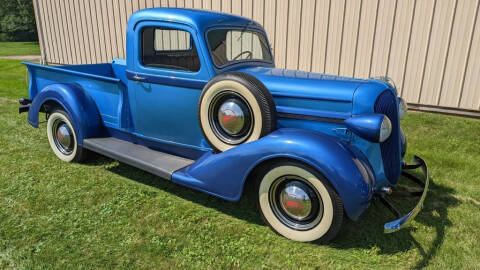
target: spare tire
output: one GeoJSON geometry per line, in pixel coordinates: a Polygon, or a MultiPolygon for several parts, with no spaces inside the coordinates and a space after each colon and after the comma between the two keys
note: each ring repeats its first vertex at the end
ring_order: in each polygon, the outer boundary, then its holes
{"type": "Polygon", "coordinates": [[[228,72],[218,75],[208,82],[202,91],[199,101],[198,112],[200,125],[205,138],[213,149],[222,152],[238,145],[256,140],[272,132],[276,127],[276,109],[272,96],[263,84],[252,75],[240,72],[228,72]]]}

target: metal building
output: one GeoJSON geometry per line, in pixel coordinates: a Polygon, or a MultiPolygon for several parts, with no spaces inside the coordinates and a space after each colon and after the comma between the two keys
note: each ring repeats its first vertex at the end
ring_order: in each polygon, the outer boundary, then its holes
{"type": "Polygon", "coordinates": [[[478,15],[480,0],[234,0],[33,0],[35,9],[43,60],[47,63],[58,64],[71,64],[108,62],[116,57],[125,58],[125,31],[129,15],[136,10],[154,7],[181,7],[214,10],[235,14],[251,18],[264,25],[269,37],[277,67],[364,78],[387,75],[393,78],[401,95],[415,108],[432,111],[440,111],[480,117],[480,20],[478,15]]]}

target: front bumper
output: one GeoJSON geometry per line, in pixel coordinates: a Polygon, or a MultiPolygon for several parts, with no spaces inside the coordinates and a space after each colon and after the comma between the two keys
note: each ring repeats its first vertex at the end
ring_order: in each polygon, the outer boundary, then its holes
{"type": "Polygon", "coordinates": [[[404,216],[401,216],[399,212],[385,197],[386,196],[381,196],[380,199],[398,218],[395,220],[384,224],[384,233],[391,233],[399,230],[409,225],[409,224],[418,214],[421,210],[428,190],[429,184],[429,179],[427,166],[424,160],[418,157],[419,156],[414,156],[413,160],[415,164],[403,166],[402,175],[406,177],[414,182],[423,188],[423,192],[410,192],[409,195],[414,196],[420,196],[420,199],[414,208],[414,209],[404,216]],[[419,179],[406,171],[416,169],[420,167],[424,175],[423,179],[419,179]]]}

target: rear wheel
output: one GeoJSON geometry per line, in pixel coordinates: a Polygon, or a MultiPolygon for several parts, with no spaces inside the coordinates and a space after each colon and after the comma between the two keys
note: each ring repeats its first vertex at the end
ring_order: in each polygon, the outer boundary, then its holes
{"type": "Polygon", "coordinates": [[[65,111],[60,109],[55,109],[49,116],[47,123],[47,136],[51,147],[56,156],[63,161],[68,162],[73,162],[71,161],[79,162],[85,159],[87,154],[87,151],[78,145],[75,129],[70,119],[65,111]]]}
{"type": "Polygon", "coordinates": [[[299,162],[291,161],[282,161],[269,164],[264,168],[260,174],[257,185],[258,191],[258,205],[263,218],[270,227],[276,232],[283,236],[292,240],[304,242],[314,241],[327,242],[335,237],[340,230],[343,218],[343,205],[341,200],[326,178],[311,168],[299,162]]]}

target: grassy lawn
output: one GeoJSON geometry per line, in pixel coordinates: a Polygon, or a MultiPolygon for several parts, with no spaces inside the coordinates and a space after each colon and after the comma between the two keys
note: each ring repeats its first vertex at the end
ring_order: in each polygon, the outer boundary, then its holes
{"type": "Polygon", "coordinates": [[[0,42],[0,56],[4,56],[25,55],[40,55],[40,50],[38,42],[0,42]]]}
{"type": "MultiPolygon", "coordinates": [[[[0,60],[0,268],[52,269],[133,268],[152,269],[188,268],[243,269],[276,268],[293,269],[303,268],[366,269],[379,268],[480,269],[480,143],[480,121],[427,113],[410,113],[402,123],[409,140],[408,155],[417,154],[426,160],[430,169],[432,184],[423,210],[409,228],[393,234],[383,234],[383,223],[392,220],[393,216],[379,204],[372,205],[358,222],[346,221],[338,238],[331,244],[324,246],[307,243],[297,243],[274,234],[261,220],[254,206],[253,199],[247,196],[238,203],[230,203],[171,183],[137,169],[110,159],[98,156],[84,164],[69,164],[58,161],[48,146],[44,124],[38,129],[31,128],[26,120],[26,114],[18,115],[18,97],[26,96],[25,71],[17,60],[0,60]]],[[[414,201],[401,203],[405,210],[414,206],[414,201]]]]}

